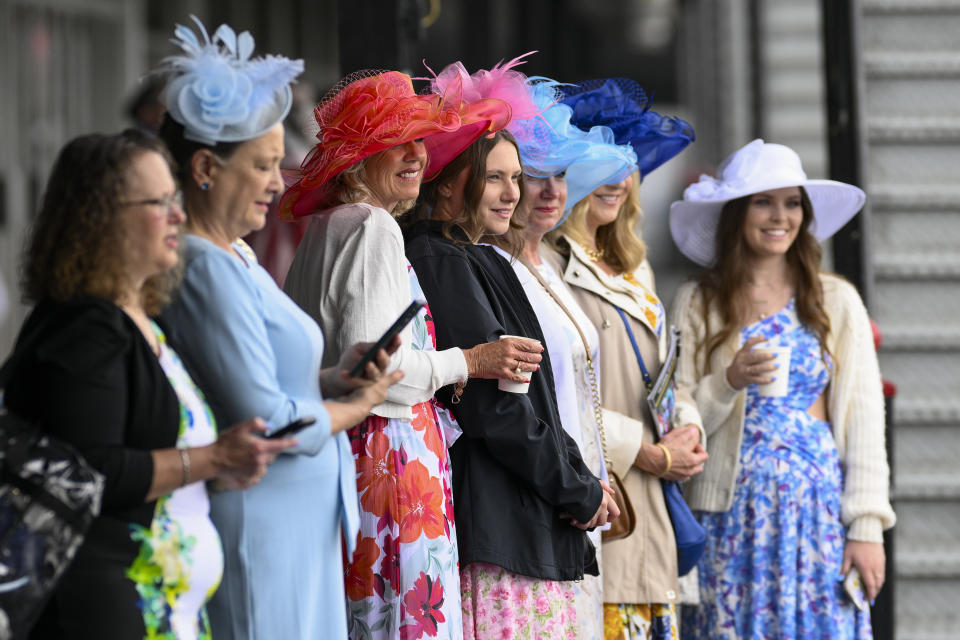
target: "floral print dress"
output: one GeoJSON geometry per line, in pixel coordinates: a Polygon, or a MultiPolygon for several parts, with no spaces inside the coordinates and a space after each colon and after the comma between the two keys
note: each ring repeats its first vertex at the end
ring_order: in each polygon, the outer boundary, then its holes
{"type": "Polygon", "coordinates": [[[781,312],[742,329],[742,340],[761,335],[773,346],[791,346],[788,392],[784,397],[760,397],[755,384],[748,387],[740,469],[732,508],[724,513],[699,513],[708,535],[706,548],[699,565],[701,607],[686,611],[681,629],[686,638],[746,639],[751,638],[818,639],[822,638],[866,640],[873,637],[868,613],[857,610],[845,593],[840,576],[845,537],[839,511],[844,479],[830,425],[806,412],[829,385],[832,366],[830,358],[822,352],[816,334],[800,323],[792,299],[781,312]]]}
{"type": "MultiPolygon", "coordinates": [[[[152,640],[210,640],[210,630],[204,605],[220,584],[223,566],[223,555],[219,536],[209,516],[210,507],[205,482],[198,481],[180,488],[157,500],[154,517],[149,528],[132,525],[131,537],[140,542],[140,552],[126,573],[136,586],[140,599],[139,604],[148,638],[152,640]]],[[[165,336],[157,325],[152,325],[160,347],[159,362],[180,402],[180,430],[176,447],[181,448],[205,446],[215,441],[217,436],[214,418],[202,395],[193,382],[176,353],[167,345],[165,336]]]]}
{"type": "MultiPolygon", "coordinates": [[[[459,594],[460,584],[448,447],[459,432],[451,415],[433,400],[412,406],[413,420],[393,419],[372,415],[348,432],[356,462],[361,523],[356,551],[345,569],[349,637],[353,640],[411,640],[421,638],[461,639],[462,623],[459,594]]],[[[413,347],[420,350],[435,350],[432,320],[427,306],[413,320],[413,347]]],[[[425,299],[412,268],[408,265],[412,298],[425,299]]]]}

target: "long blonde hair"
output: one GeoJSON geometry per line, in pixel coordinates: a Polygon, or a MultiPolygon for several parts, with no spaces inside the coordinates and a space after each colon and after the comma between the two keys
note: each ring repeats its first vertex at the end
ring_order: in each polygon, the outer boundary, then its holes
{"type": "MultiPolygon", "coordinates": [[[[627,196],[614,221],[597,229],[595,241],[598,249],[604,252],[606,262],[620,273],[631,273],[636,270],[646,257],[646,245],[638,230],[638,226],[642,221],[642,210],[640,205],[639,190],[640,176],[638,170],[631,175],[631,185],[627,192],[627,196]]],[[[594,239],[587,236],[586,219],[589,211],[591,194],[574,205],[569,216],[565,222],[547,235],[547,240],[551,245],[562,253],[567,253],[568,249],[561,241],[563,235],[567,235],[575,241],[586,246],[594,245],[594,239]]]]}

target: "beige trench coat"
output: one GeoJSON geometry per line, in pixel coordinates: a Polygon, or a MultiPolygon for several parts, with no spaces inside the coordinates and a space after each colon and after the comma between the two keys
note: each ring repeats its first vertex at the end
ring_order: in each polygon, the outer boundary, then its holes
{"type": "MultiPolygon", "coordinates": [[[[661,360],[665,356],[667,329],[662,330],[659,341],[635,297],[638,291],[620,278],[611,277],[595,266],[575,243],[571,242],[571,252],[568,259],[547,248],[540,253],[563,275],[585,313],[595,325],[600,337],[600,384],[608,453],[613,468],[622,479],[637,515],[637,526],[632,536],[603,544],[604,601],[614,603],[677,603],[679,599],[675,542],[659,479],[632,466],[643,442],[655,443],[652,418],[646,403],[646,390],[633,349],[620,317],[613,305],[620,306],[627,315],[650,375],[656,380],[661,360]]],[[[677,424],[691,422],[701,425],[699,415],[691,402],[681,402],[678,397],[677,424]]],[[[651,293],[655,293],[653,273],[645,260],[634,273],[635,278],[651,293]]]]}

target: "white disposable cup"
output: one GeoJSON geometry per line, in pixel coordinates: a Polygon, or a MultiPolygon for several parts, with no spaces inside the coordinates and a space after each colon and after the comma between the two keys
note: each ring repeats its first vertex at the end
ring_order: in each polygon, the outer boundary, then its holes
{"type": "MultiPolygon", "coordinates": [[[[518,383],[511,380],[501,378],[498,381],[498,388],[499,390],[511,393],[526,394],[529,388],[529,382],[525,383],[518,383]]],[[[508,338],[517,338],[531,340],[540,344],[538,340],[523,336],[509,335],[503,335],[498,339],[501,340],[508,338]]],[[[533,372],[524,371],[523,373],[528,379],[532,376],[533,372]]]]}
{"type": "Polygon", "coordinates": [[[760,396],[771,397],[782,397],[787,394],[789,377],[791,350],[790,346],[777,346],[775,347],[769,347],[757,348],[757,352],[774,354],[775,358],[772,362],[777,365],[776,369],[769,374],[776,378],[772,383],[758,385],[758,392],[760,396]]]}

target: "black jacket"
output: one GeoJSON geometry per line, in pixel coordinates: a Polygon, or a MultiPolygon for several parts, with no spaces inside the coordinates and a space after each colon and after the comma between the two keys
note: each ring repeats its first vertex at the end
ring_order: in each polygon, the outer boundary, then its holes
{"type": "MultiPolygon", "coordinates": [[[[561,427],[549,358],[544,351],[540,370],[532,374],[528,395],[499,392],[496,380],[470,379],[459,404],[450,404],[451,386],[438,390],[437,397],[451,408],[464,433],[450,449],[457,533],[461,568],[475,561],[494,564],[518,574],[549,580],[579,580],[585,572],[597,576],[596,552],[585,533],[560,516],[568,513],[583,523],[590,520],[602,501],[602,487],[583,462],[577,446],[561,427]]],[[[459,245],[443,238],[441,222],[421,222],[409,230],[405,249],[427,299],[435,325],[438,349],[472,346],[494,340],[505,334],[526,336],[544,342],[540,325],[510,264],[489,246],[459,245]]]]}
{"type": "Polygon", "coordinates": [[[39,303],[23,324],[13,356],[16,360],[3,396],[7,408],[77,448],[90,464],[106,476],[101,514],[95,519],[72,564],[63,575],[31,638],[142,638],[146,634],[135,583],[125,576],[140,550],[141,543],[131,537],[131,524],[150,527],[157,502],[145,500],[155,474],[151,450],[175,447],[180,427],[180,403],[158,360],[135,324],[119,307],[105,299],[87,296],[64,302],[47,300],[39,303]]]}

